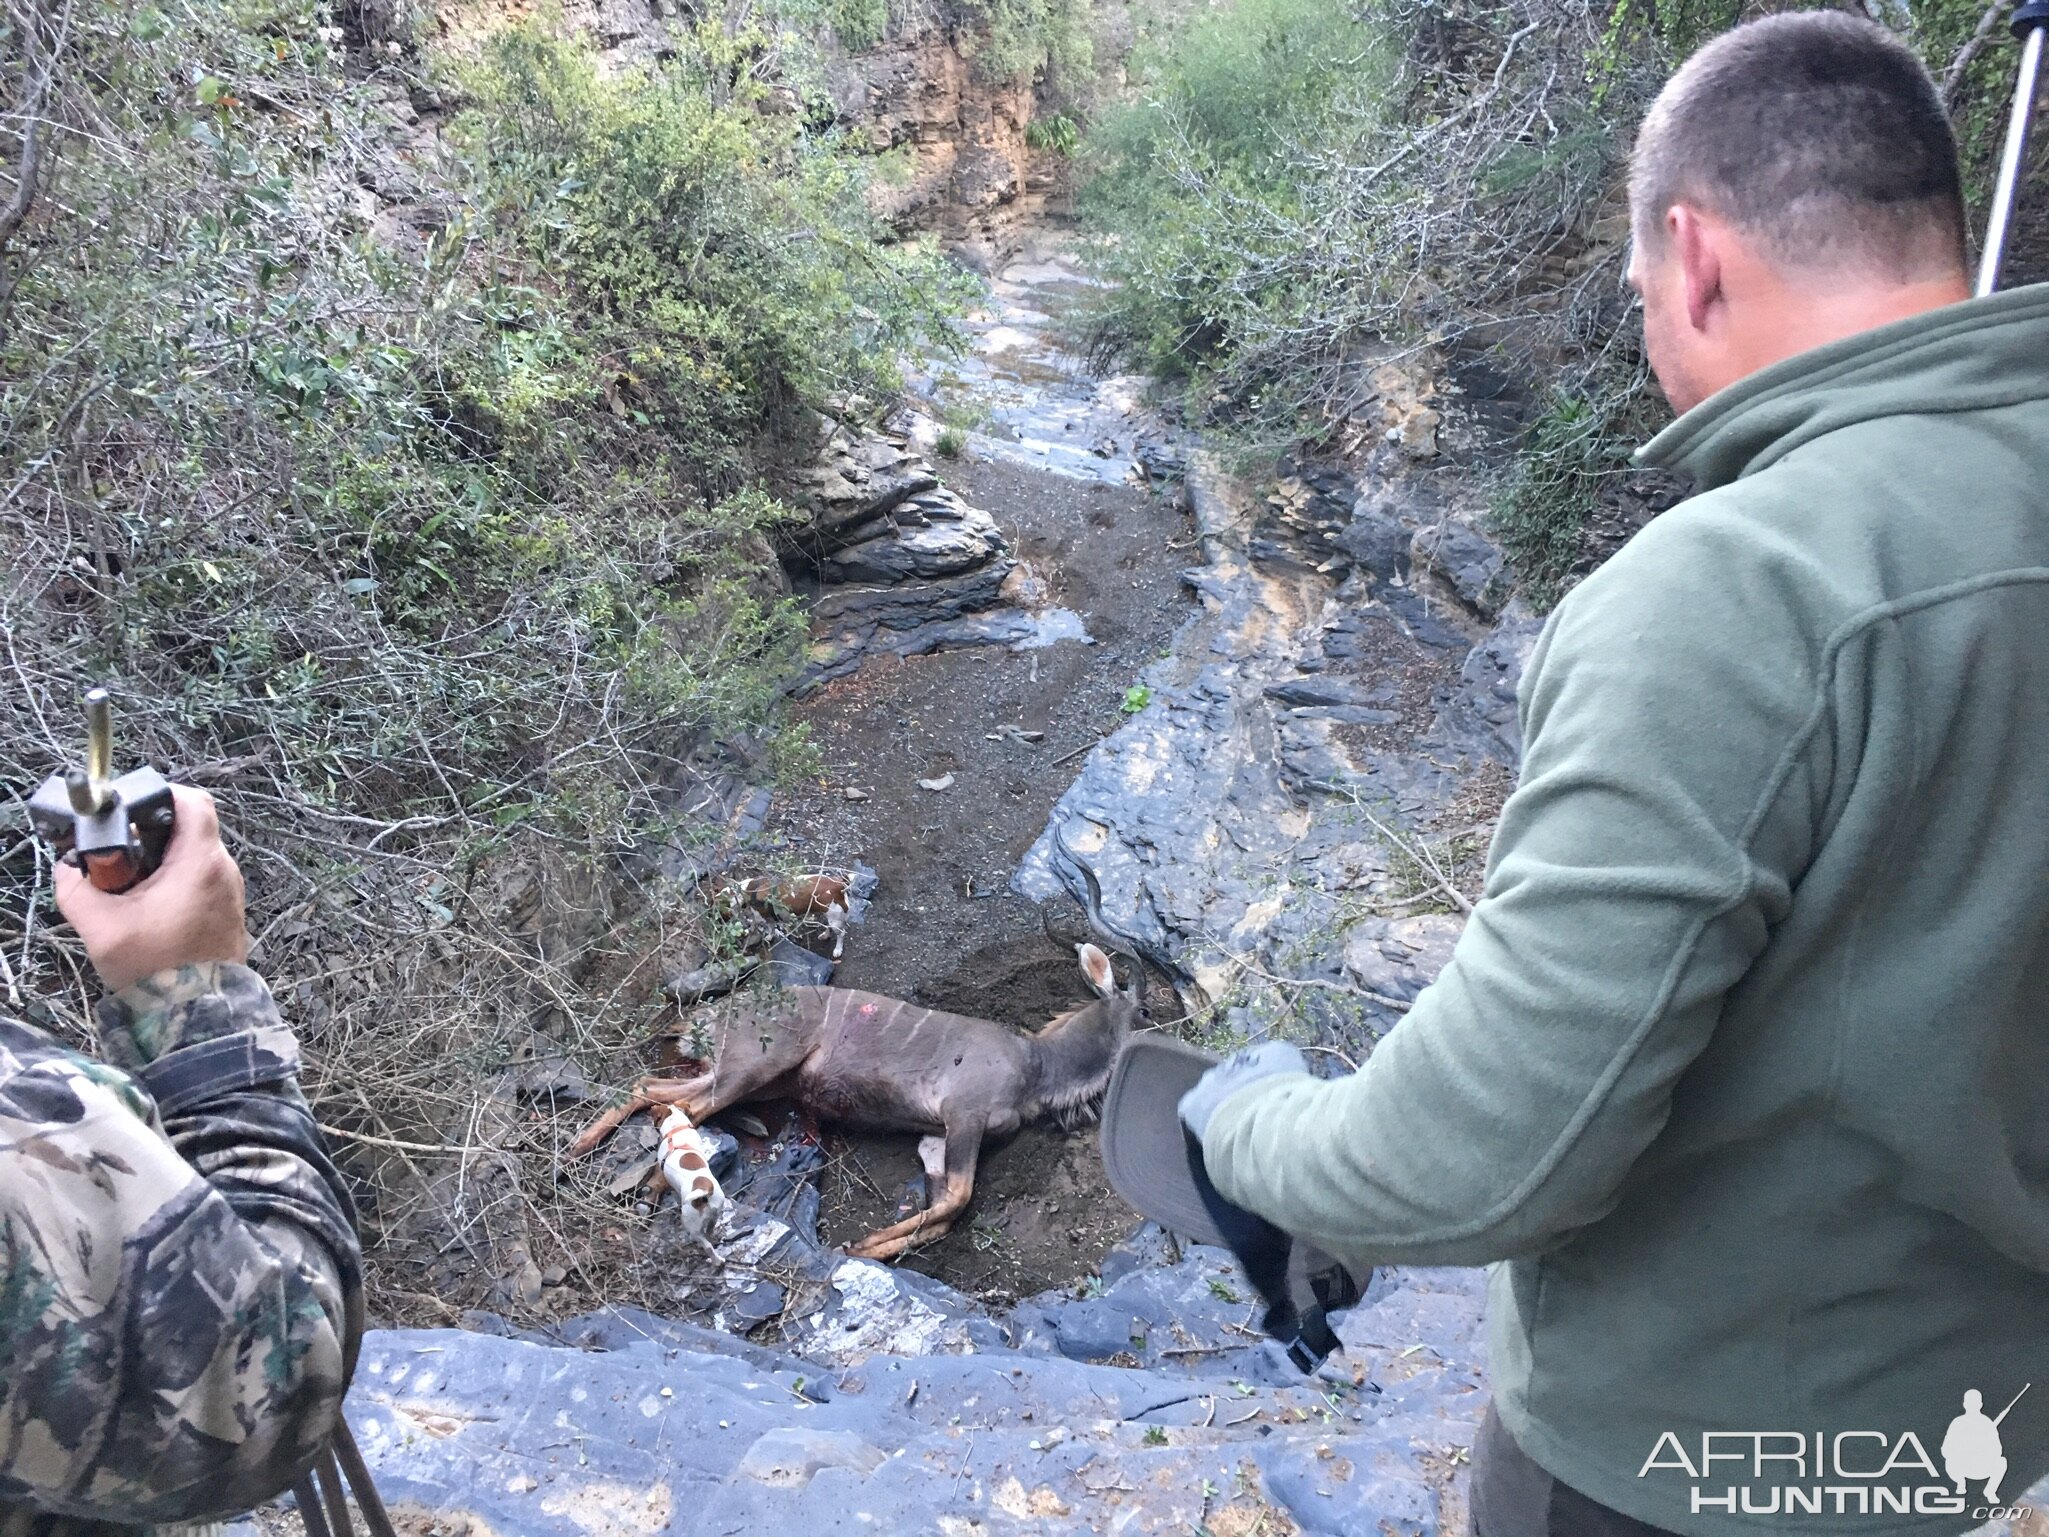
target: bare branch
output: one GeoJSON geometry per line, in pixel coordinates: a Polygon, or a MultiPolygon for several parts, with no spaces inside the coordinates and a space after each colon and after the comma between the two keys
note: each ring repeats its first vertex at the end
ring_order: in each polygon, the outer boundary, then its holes
{"type": "Polygon", "coordinates": [[[2014,0],[1991,0],[1972,35],[1962,46],[1944,73],[1941,86],[1945,106],[1953,111],[1957,104],[1958,93],[1972,64],[1994,35],[1999,23],[2013,8],[2014,0]]]}
{"type": "Polygon", "coordinates": [[[44,38],[45,18],[38,12],[15,12],[15,21],[26,50],[40,48],[42,59],[13,114],[27,122],[20,136],[20,150],[15,169],[15,189],[7,204],[0,208],[0,255],[4,252],[33,206],[43,168],[44,109],[69,37],[72,7],[68,0],[58,14],[47,23],[48,36],[44,38]]]}

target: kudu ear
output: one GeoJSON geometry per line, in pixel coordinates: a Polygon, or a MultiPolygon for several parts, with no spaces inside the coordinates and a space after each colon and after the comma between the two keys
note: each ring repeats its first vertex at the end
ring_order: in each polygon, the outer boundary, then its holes
{"type": "Polygon", "coordinates": [[[1099,995],[1105,998],[1114,997],[1118,990],[1110,957],[1093,943],[1082,943],[1075,946],[1084,975],[1099,995]]]}

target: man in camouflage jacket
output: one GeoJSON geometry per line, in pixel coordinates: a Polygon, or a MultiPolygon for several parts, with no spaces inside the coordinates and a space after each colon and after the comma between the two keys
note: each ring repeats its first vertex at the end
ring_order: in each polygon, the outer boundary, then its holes
{"type": "Polygon", "coordinates": [[[0,1017],[0,1537],[67,1537],[142,1530],[237,1513],[276,1494],[308,1468],[333,1429],[362,1327],[361,1271],[350,1202],[297,1085],[298,1048],[262,980],[248,968],[240,873],[221,844],[210,797],[179,789],[177,830],[161,868],[133,892],[109,897],[62,869],[57,897],[108,989],[98,1011],[104,1062],[73,1053],[29,1025],[0,1017]]]}

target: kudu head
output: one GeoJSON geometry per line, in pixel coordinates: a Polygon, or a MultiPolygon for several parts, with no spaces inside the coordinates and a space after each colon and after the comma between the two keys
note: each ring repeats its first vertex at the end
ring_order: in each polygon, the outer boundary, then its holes
{"type": "Polygon", "coordinates": [[[1032,1037],[1041,1068],[1037,1097],[1041,1110],[1069,1129],[1093,1120],[1122,1046],[1131,1031],[1146,1021],[1143,974],[1135,970],[1130,986],[1119,986],[1109,954],[1090,942],[1075,946],[1084,976],[1098,995],[1097,1000],[1062,1013],[1032,1037]]]}

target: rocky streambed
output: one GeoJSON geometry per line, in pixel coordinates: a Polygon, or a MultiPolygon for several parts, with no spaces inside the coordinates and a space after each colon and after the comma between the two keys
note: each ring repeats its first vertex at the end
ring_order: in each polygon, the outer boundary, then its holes
{"type": "MultiPolygon", "coordinates": [[[[1344,467],[1284,466],[1271,484],[1246,484],[1143,412],[1137,381],[1092,379],[1062,343],[1061,319],[1088,281],[1055,235],[998,271],[963,356],[934,361],[907,413],[864,431],[825,421],[799,486],[815,521],[789,558],[814,615],[812,660],[796,710],[820,752],[818,779],[774,796],[723,780],[705,795],[726,852],[755,840],[875,876],[834,980],[1030,1027],[1085,996],[1072,959],[1076,899],[1093,877],[1109,924],[1155,967],[1154,1014],[1173,1030],[1221,1042],[1281,1031],[1360,1061],[1449,955],[1518,754],[1513,692],[1538,622],[1503,597],[1500,556],[1478,527],[1488,450],[1514,423],[1485,380],[1415,363],[1382,365],[1344,467]]],[[[1092,1136],[1031,1132],[985,1155],[969,1221],[900,1268],[846,1259],[842,1244],[892,1216],[917,1166],[910,1138],[819,1139],[799,1118],[769,1108],[730,1137],[720,1165],[736,1203],[710,1261],[675,1234],[649,1256],[677,1278],[663,1315],[616,1307],[541,1330],[471,1313],[466,1330],[373,1330],[349,1404],[351,1424],[409,1530],[451,1534],[1027,1533],[1462,1534],[1466,1453],[1485,1401],[1480,1274],[1384,1270],[1339,1329],[1345,1349],[1306,1379],[1257,1335],[1254,1293],[1228,1257],[1142,1225],[1104,1189],[1092,1136]]],[[[823,975],[818,957],[784,955],[791,977],[823,975]]]]}
{"type": "MultiPolygon", "coordinates": [[[[1440,960],[1458,921],[1402,882],[1397,844],[1423,851],[1445,815],[1485,822],[1514,755],[1510,697],[1526,622],[1496,632],[1480,614],[1496,558],[1421,501],[1295,473],[1258,492],[1223,475],[1142,409],[1140,381],[1092,378],[1064,344],[1063,320],[1088,281],[1056,236],[999,270],[963,355],[933,361],[908,410],[877,430],[826,422],[797,486],[814,519],[788,560],[811,605],[814,651],[796,710],[821,755],[817,780],[769,797],[732,784],[709,798],[727,850],[753,840],[876,876],[834,980],[1032,1027],[1086,995],[1072,956],[1084,867],[1101,883],[1107,921],[1155,965],[1154,1014],[1184,1031],[1258,1033],[1328,996],[1312,1028],[1354,1055],[1440,960]]],[[[710,1263],[677,1238],[647,1256],[677,1277],[665,1316],[616,1308],[540,1331],[469,1314],[470,1329],[374,1333],[351,1402],[352,1420],[387,1492],[442,1532],[738,1532],[795,1518],[834,1532],[1460,1531],[1460,1467],[1482,1404],[1478,1275],[1455,1272],[1384,1273],[1344,1327],[1347,1351],[1306,1380],[1257,1335],[1254,1294],[1227,1256],[1143,1227],[1104,1187],[1093,1136],[1029,1132],[984,1158],[969,1222],[901,1268],[845,1259],[840,1244],[892,1216],[916,1165],[912,1139],[829,1138],[771,1109],[735,1135],[723,1167],[736,1204],[710,1263]]],[[[1434,454],[1437,422],[1410,416],[1388,438],[1389,487],[1434,454]]]]}

